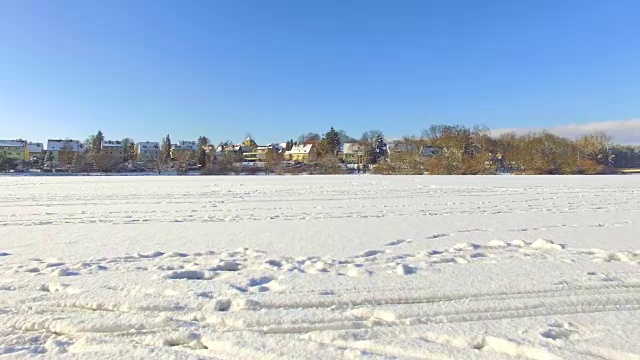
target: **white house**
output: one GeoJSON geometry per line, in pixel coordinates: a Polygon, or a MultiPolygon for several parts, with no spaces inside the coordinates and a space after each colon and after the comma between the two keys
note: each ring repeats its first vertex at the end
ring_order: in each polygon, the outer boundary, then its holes
{"type": "Polygon", "coordinates": [[[171,149],[171,158],[175,160],[188,155],[193,155],[197,154],[198,146],[196,141],[180,141],[176,144],[172,144],[171,149]]]}
{"type": "Polygon", "coordinates": [[[56,140],[50,138],[47,143],[47,152],[51,152],[54,156],[55,162],[59,162],[59,155],[61,150],[67,145],[70,151],[76,153],[80,152],[81,153],[85,152],[86,148],[83,143],[78,140],[64,140],[60,139],[56,140]]]}
{"type": "Polygon", "coordinates": [[[159,159],[161,150],[159,142],[140,142],[136,144],[135,150],[137,157],[138,161],[155,161],[159,159]]]}

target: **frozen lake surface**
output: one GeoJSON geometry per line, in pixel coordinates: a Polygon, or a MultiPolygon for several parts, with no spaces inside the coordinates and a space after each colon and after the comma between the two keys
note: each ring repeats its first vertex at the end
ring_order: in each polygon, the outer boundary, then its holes
{"type": "Polygon", "coordinates": [[[26,356],[66,358],[269,359],[403,358],[410,359],[640,359],[640,176],[549,177],[503,176],[469,177],[384,177],[368,176],[152,177],[0,177],[0,358],[22,358],[26,356]]]}

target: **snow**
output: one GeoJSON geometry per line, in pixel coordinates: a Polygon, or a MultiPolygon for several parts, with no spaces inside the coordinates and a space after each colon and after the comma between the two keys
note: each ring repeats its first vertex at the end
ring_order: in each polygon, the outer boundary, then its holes
{"type": "Polygon", "coordinates": [[[63,149],[65,145],[70,146],[72,152],[84,151],[86,146],[78,140],[55,140],[49,139],[47,143],[47,151],[59,151],[63,149]]]}
{"type": "Polygon", "coordinates": [[[287,151],[286,154],[305,154],[310,153],[311,149],[312,151],[313,145],[311,144],[302,144],[304,145],[299,145],[293,146],[291,150],[287,151]]]}
{"type": "Polygon", "coordinates": [[[384,177],[370,176],[152,177],[0,177],[0,320],[0,357],[9,359],[30,357],[123,359],[128,358],[181,359],[354,359],[359,358],[454,359],[640,359],[640,348],[640,193],[639,178],[632,176],[586,177],[516,177],[384,177]]]}

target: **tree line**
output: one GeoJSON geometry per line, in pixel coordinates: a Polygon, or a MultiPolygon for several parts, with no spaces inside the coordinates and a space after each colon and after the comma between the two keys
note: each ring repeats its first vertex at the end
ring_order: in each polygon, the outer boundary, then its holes
{"type": "MultiPolygon", "coordinates": [[[[381,131],[373,130],[365,132],[358,138],[351,137],[344,131],[331,127],[325,134],[310,132],[285,142],[285,150],[290,150],[297,145],[312,143],[317,146],[318,160],[313,164],[306,164],[305,171],[315,173],[345,173],[345,156],[339,153],[343,144],[350,143],[352,152],[358,152],[357,161],[358,170],[375,172],[381,174],[458,174],[462,175],[491,174],[502,172],[526,174],[603,174],[615,172],[615,168],[640,168],[640,146],[613,144],[607,133],[597,132],[574,139],[568,139],[546,132],[524,134],[508,133],[493,137],[488,128],[480,125],[472,127],[457,125],[433,125],[422,131],[421,136],[407,136],[389,142],[381,131]]],[[[137,161],[134,139],[126,138],[118,142],[123,146],[122,159],[116,159],[102,152],[102,148],[105,138],[101,130],[84,141],[85,152],[74,152],[69,144],[65,144],[58,154],[58,165],[70,171],[83,172],[91,169],[101,171],[130,170],[137,161]]],[[[197,150],[184,152],[178,157],[172,158],[172,140],[167,134],[160,143],[159,157],[150,164],[145,164],[145,169],[161,171],[170,168],[182,173],[194,167],[219,174],[235,170],[233,165],[243,159],[225,153],[218,158],[210,151],[212,143],[207,136],[200,136],[197,141],[197,150]]],[[[265,159],[265,171],[282,172],[284,158],[276,154],[265,159]]],[[[0,159],[0,171],[11,169],[15,164],[7,159],[0,159]]],[[[44,167],[53,167],[54,155],[49,151],[44,158],[44,167]]],[[[258,146],[248,133],[245,146],[252,147],[258,146]]],[[[233,146],[231,140],[218,144],[222,146],[233,146]]]]}

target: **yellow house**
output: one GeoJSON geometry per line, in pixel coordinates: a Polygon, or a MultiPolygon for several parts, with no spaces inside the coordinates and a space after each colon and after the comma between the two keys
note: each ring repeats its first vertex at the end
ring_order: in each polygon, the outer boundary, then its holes
{"type": "Polygon", "coordinates": [[[259,146],[256,148],[255,152],[257,156],[257,160],[263,162],[269,159],[274,159],[278,158],[282,159],[284,151],[284,147],[278,144],[269,144],[271,145],[259,146]]]}
{"type": "Polygon", "coordinates": [[[258,146],[256,142],[250,137],[247,137],[240,145],[245,147],[250,148],[253,150],[257,148],[258,146]]]}
{"type": "Polygon", "coordinates": [[[27,141],[19,140],[0,140],[0,157],[11,158],[17,160],[24,160],[28,161],[30,159],[28,146],[27,141]]]}
{"type": "Polygon", "coordinates": [[[317,161],[317,147],[313,144],[307,144],[303,145],[294,146],[291,150],[285,152],[285,159],[292,161],[297,161],[306,163],[313,162],[317,161]]]}

